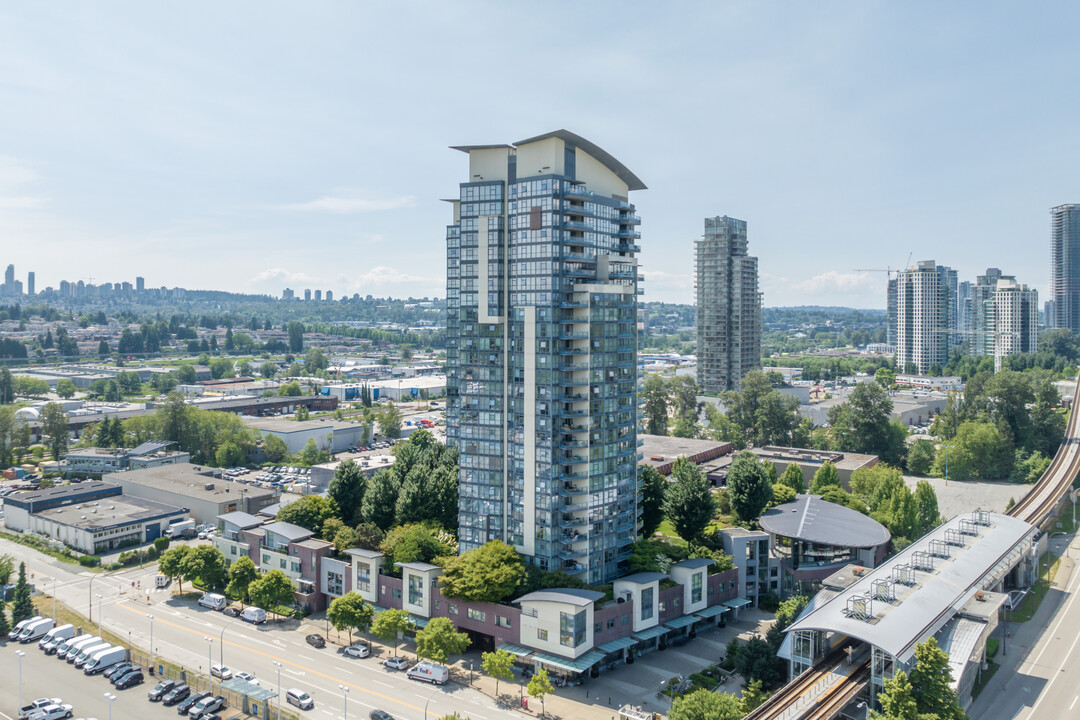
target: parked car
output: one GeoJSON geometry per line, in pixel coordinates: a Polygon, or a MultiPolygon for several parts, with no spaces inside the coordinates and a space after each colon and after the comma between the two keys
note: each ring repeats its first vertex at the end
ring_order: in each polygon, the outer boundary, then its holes
{"type": "Polygon", "coordinates": [[[140,684],[145,680],[141,669],[127,671],[115,685],[116,689],[125,689],[140,684]]]}
{"type": "Polygon", "coordinates": [[[211,676],[224,680],[230,680],[233,676],[231,669],[226,666],[218,664],[216,664],[211,667],[211,676]]]}
{"type": "Polygon", "coordinates": [[[297,688],[292,688],[287,691],[286,696],[287,702],[303,710],[314,709],[314,700],[308,693],[297,688]]]}
{"type": "Polygon", "coordinates": [[[365,658],[370,656],[370,649],[364,645],[353,645],[345,648],[343,652],[347,656],[357,658],[365,658]]]}
{"type": "Polygon", "coordinates": [[[375,709],[370,712],[369,715],[370,720],[395,720],[390,714],[383,710],[375,709]]]}
{"type": "Polygon", "coordinates": [[[28,720],[64,720],[73,716],[73,707],[69,704],[50,704],[33,712],[28,716],[28,720]]]}
{"type": "Polygon", "coordinates": [[[221,696],[209,696],[204,698],[191,707],[188,713],[191,718],[197,719],[215,712],[225,707],[225,699],[221,696]]]}
{"type": "Polygon", "coordinates": [[[242,679],[251,682],[257,682],[255,674],[250,672],[242,671],[234,673],[233,677],[238,679],[242,679]]]}
{"type": "Polygon", "coordinates": [[[104,673],[104,677],[110,680],[114,677],[121,676],[135,667],[133,662],[124,661],[108,669],[104,673]]]}
{"type": "Polygon", "coordinates": [[[191,689],[187,684],[182,684],[176,686],[166,693],[162,699],[163,706],[170,706],[175,705],[187,699],[191,694],[191,689]]]}
{"type": "Polygon", "coordinates": [[[230,617],[239,617],[242,611],[238,608],[230,606],[223,610],[223,614],[230,617]]]}
{"type": "Polygon", "coordinates": [[[392,670],[406,670],[408,667],[408,661],[402,657],[390,657],[383,660],[382,664],[386,667],[392,670]]]}
{"type": "Polygon", "coordinates": [[[184,700],[179,703],[176,708],[178,715],[187,715],[190,709],[201,700],[211,695],[210,691],[200,691],[189,695],[185,700],[184,700]]]}
{"type": "Polygon", "coordinates": [[[165,679],[160,681],[155,687],[148,692],[148,699],[152,702],[156,702],[160,700],[177,685],[176,681],[169,679],[165,679]]]}
{"type": "Polygon", "coordinates": [[[20,708],[18,718],[22,720],[32,713],[50,705],[62,705],[62,698],[39,698],[20,708]]]}
{"type": "Polygon", "coordinates": [[[321,648],[325,647],[325,640],[322,635],[316,634],[308,634],[305,639],[308,644],[316,648],[321,648]]]}

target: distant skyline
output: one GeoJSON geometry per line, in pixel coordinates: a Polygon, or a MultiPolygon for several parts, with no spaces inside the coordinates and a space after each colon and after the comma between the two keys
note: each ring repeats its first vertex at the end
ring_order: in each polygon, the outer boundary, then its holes
{"type": "Polygon", "coordinates": [[[1050,207],[1080,201],[1076,87],[1080,55],[1073,33],[1080,7],[1057,2],[1050,13],[1002,2],[950,4],[872,2],[846,5],[688,2],[675,5],[549,2],[539,14],[530,4],[489,3],[190,3],[183,10],[129,1],[104,6],[65,2],[0,7],[0,236],[0,266],[15,263],[20,281],[34,270],[38,289],[68,281],[117,282],[144,275],[148,285],[280,294],[284,287],[331,290],[337,295],[445,296],[445,230],[462,160],[450,145],[515,141],[562,127],[580,134],[619,158],[650,187],[633,198],[642,218],[643,299],[693,303],[693,248],[706,216],[727,215],[747,220],[749,252],[759,258],[765,306],[826,305],[884,308],[885,274],[854,269],[898,267],[932,258],[969,280],[995,266],[1049,297],[1050,207]]]}

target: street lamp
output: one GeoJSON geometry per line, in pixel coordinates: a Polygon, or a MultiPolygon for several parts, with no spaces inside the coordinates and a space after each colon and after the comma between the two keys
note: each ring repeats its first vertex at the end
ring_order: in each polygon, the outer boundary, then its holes
{"type": "Polygon", "coordinates": [[[154,664],[153,665],[154,648],[153,639],[154,617],[152,614],[150,614],[147,616],[150,622],[150,673],[153,674],[153,670],[154,664]]]}
{"type": "Polygon", "coordinates": [[[223,638],[224,633],[228,626],[240,619],[238,615],[238,617],[234,618],[224,625],[221,630],[219,638],[219,661],[222,666],[224,666],[223,655],[223,649],[224,645],[223,638]]]}
{"type": "Polygon", "coordinates": [[[102,635],[102,597],[101,593],[96,595],[99,605],[99,639],[102,635]]]}
{"type": "Polygon", "coordinates": [[[92,588],[93,581],[99,576],[95,575],[90,578],[88,589],[88,604],[89,620],[92,624],[93,617],[92,616],[92,601],[93,597],[92,588]]]}
{"type": "Polygon", "coordinates": [[[427,720],[427,713],[429,702],[433,699],[434,695],[441,691],[437,687],[430,695],[425,703],[424,710],[424,720],[427,720]]]}
{"type": "Polygon", "coordinates": [[[22,683],[22,659],[26,653],[20,650],[16,650],[15,653],[18,658],[19,672],[19,708],[21,709],[23,706],[22,683]]]}
{"type": "Polygon", "coordinates": [[[103,696],[108,700],[109,714],[109,720],[113,719],[111,714],[113,702],[117,699],[116,695],[112,693],[106,692],[103,696]]]}
{"type": "Polygon", "coordinates": [[[273,661],[273,663],[277,669],[277,719],[280,720],[280,687],[281,685],[280,680],[282,663],[277,661],[273,661]]]}
{"type": "Polygon", "coordinates": [[[343,720],[347,720],[348,696],[349,688],[342,684],[339,684],[339,689],[343,692],[344,702],[344,707],[343,720]]]}
{"type": "Polygon", "coordinates": [[[212,690],[212,649],[213,639],[210,637],[204,636],[204,640],[208,642],[208,690],[212,690]]]}
{"type": "Polygon", "coordinates": [[[949,449],[953,446],[948,444],[944,444],[943,446],[946,452],[945,453],[945,485],[947,488],[948,480],[948,461],[949,449]]]}
{"type": "Polygon", "coordinates": [[[55,626],[56,616],[56,578],[54,575],[52,578],[53,586],[52,590],[53,610],[53,620],[55,626]]]}

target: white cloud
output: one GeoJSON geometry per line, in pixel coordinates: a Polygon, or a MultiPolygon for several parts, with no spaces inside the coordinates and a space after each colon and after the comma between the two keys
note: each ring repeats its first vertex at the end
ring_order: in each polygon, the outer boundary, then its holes
{"type": "Polygon", "coordinates": [[[281,206],[287,210],[309,212],[325,212],[339,214],[349,214],[393,210],[414,206],[417,199],[411,195],[386,198],[377,198],[361,192],[342,192],[335,194],[328,195],[306,202],[281,206]]]}
{"type": "Polygon", "coordinates": [[[438,279],[409,274],[390,267],[382,266],[377,266],[358,276],[353,278],[352,284],[359,289],[366,287],[382,287],[400,285],[423,284],[430,286],[435,294],[442,296],[445,283],[443,277],[438,279]]]}
{"type": "Polygon", "coordinates": [[[649,301],[660,299],[675,302],[694,302],[694,279],[690,274],[674,273],[657,270],[650,270],[642,268],[640,273],[644,279],[643,286],[645,290],[644,300],[649,301]]]}
{"type": "Polygon", "coordinates": [[[39,181],[39,176],[35,171],[25,164],[14,158],[6,156],[0,156],[0,209],[14,210],[40,208],[48,201],[44,198],[24,194],[23,186],[34,184],[39,181]]]}
{"type": "Polygon", "coordinates": [[[864,272],[843,273],[831,270],[795,283],[794,288],[797,292],[812,294],[861,294],[881,290],[881,279],[864,272]]]}
{"type": "Polygon", "coordinates": [[[41,207],[46,204],[46,200],[43,198],[28,196],[10,196],[8,197],[0,196],[0,209],[32,209],[41,207]]]}
{"type": "Polygon", "coordinates": [[[283,268],[270,268],[260,272],[249,280],[249,284],[253,286],[277,289],[288,286],[316,285],[324,281],[305,273],[290,271],[283,268]]]}

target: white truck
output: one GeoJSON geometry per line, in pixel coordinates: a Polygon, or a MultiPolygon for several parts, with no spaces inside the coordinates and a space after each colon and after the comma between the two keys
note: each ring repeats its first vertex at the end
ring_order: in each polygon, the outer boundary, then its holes
{"type": "Polygon", "coordinates": [[[113,646],[97,652],[87,661],[83,668],[84,674],[89,675],[94,675],[99,674],[118,663],[123,662],[127,659],[127,650],[121,646],[113,646]]]}
{"type": "Polygon", "coordinates": [[[20,633],[18,639],[20,643],[25,644],[38,640],[48,633],[54,626],[54,621],[50,618],[44,618],[24,627],[20,633]]]}
{"type": "Polygon", "coordinates": [[[165,532],[165,535],[171,538],[194,538],[197,534],[196,525],[195,520],[187,520],[171,524],[165,532]]]}

